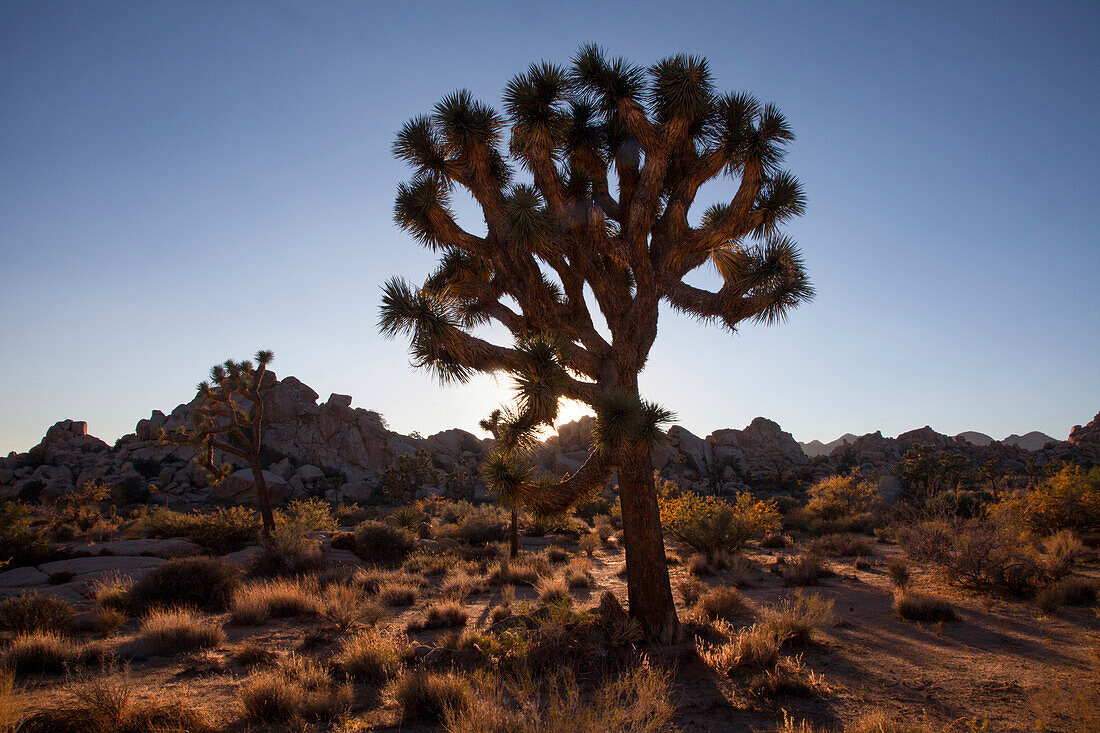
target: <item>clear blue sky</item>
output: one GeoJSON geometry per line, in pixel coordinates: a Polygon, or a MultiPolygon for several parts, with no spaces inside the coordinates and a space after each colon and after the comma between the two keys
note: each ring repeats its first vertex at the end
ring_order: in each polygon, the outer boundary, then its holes
{"type": "MultiPolygon", "coordinates": [[[[409,368],[404,343],[381,340],[375,329],[380,283],[395,273],[422,279],[433,258],[396,229],[390,217],[395,186],[409,174],[388,152],[400,124],[461,86],[497,105],[508,78],[541,58],[566,63],[581,43],[594,41],[642,65],[681,51],[708,56],[720,89],[749,91],[782,107],[799,136],[787,160],[809,194],[809,212],[788,230],[802,246],[820,297],[780,327],[748,327],[736,336],[667,313],[642,386],[699,435],[766,415],[803,440],[881,429],[889,435],[926,424],[949,434],[973,428],[996,436],[1039,429],[1059,438],[1100,410],[1100,212],[1096,171],[1100,170],[1100,6],[1096,3],[724,3],[465,3],[53,2],[34,0],[0,4],[0,449],[27,450],[58,418],[86,419],[92,433],[112,441],[149,413],[188,400],[212,363],[271,347],[277,373],[296,375],[321,393],[346,392],[403,431],[473,426],[505,395],[504,380],[443,388],[409,368]]],[[[708,201],[731,196],[729,182],[706,188],[708,201]]]]}

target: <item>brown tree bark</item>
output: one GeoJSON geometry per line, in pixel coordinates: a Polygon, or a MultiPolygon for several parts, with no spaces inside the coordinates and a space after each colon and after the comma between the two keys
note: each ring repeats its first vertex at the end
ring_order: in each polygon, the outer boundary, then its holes
{"type": "Polygon", "coordinates": [[[623,535],[625,545],[629,609],[631,616],[637,620],[651,638],[672,638],[679,628],[666,560],[649,445],[645,443],[625,449],[619,467],[619,486],[624,530],[623,535]]]}
{"type": "Polygon", "coordinates": [[[515,559],[518,555],[519,543],[518,520],[518,509],[514,504],[511,508],[510,544],[510,558],[515,559]]]}
{"type": "Polygon", "coordinates": [[[269,493],[263,474],[263,470],[258,461],[250,461],[250,467],[253,473],[254,479],[254,485],[256,492],[260,511],[263,523],[263,534],[265,538],[270,536],[275,526],[269,493]]]}

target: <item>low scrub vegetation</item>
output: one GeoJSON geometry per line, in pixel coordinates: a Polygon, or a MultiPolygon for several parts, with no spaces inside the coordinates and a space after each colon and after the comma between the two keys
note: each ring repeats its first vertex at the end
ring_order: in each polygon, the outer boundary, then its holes
{"type": "Polygon", "coordinates": [[[157,606],[169,606],[184,605],[210,611],[222,610],[226,608],[240,583],[240,571],[234,566],[222,560],[211,557],[187,557],[167,560],[129,587],[127,606],[136,613],[157,606]]]}
{"type": "Polygon", "coordinates": [[[383,565],[400,565],[416,546],[416,537],[408,530],[386,522],[367,520],[356,526],[353,533],[350,549],[365,562],[383,565]]]}
{"type": "Polygon", "coordinates": [[[660,500],[661,524],[670,536],[685,546],[704,555],[709,560],[722,551],[735,552],[743,548],[749,539],[780,529],[780,516],[775,503],[757,500],[747,493],[741,493],[733,503],[717,497],[686,492],[674,497],[665,497],[660,500]]]}
{"type": "Polygon", "coordinates": [[[75,611],[71,605],[64,601],[50,596],[41,596],[36,593],[26,593],[21,595],[0,600],[0,631],[15,632],[51,631],[61,633],[68,632],[75,611]]]}
{"type": "Polygon", "coordinates": [[[345,713],[352,704],[352,690],[350,686],[336,682],[325,666],[313,660],[295,655],[282,660],[272,667],[255,671],[241,683],[239,695],[247,720],[266,723],[276,723],[296,720],[308,722],[331,721],[345,713]]]}
{"type": "Polygon", "coordinates": [[[955,621],[957,616],[951,604],[944,600],[906,591],[902,591],[895,594],[893,607],[900,617],[906,620],[933,623],[955,621]]]}
{"type": "Polygon", "coordinates": [[[407,641],[382,633],[375,629],[368,629],[348,638],[343,642],[335,660],[340,669],[356,680],[373,684],[381,684],[398,676],[411,654],[407,641]]]}
{"type": "Polygon", "coordinates": [[[272,618],[313,615],[319,612],[320,590],[316,583],[298,579],[281,579],[275,580],[254,582],[241,587],[234,593],[230,608],[230,619],[232,623],[242,625],[262,625],[272,618]]]}
{"type": "Polygon", "coordinates": [[[158,609],[153,611],[144,619],[138,638],[142,651],[148,655],[169,655],[216,647],[225,640],[225,635],[221,628],[191,609],[158,609]]]}

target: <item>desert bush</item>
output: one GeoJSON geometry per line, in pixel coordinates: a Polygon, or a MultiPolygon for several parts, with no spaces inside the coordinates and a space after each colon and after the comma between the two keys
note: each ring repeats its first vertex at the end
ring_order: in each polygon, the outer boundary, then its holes
{"type": "Polygon", "coordinates": [[[186,605],[209,611],[222,610],[226,607],[240,583],[240,572],[234,565],[214,557],[184,557],[167,560],[134,583],[129,590],[128,605],[132,610],[140,611],[157,606],[186,605]]]}
{"type": "Polygon", "coordinates": [[[759,544],[761,548],[774,549],[781,549],[789,546],[792,542],[791,537],[781,532],[771,532],[764,535],[759,544]]]}
{"type": "Polygon", "coordinates": [[[234,661],[247,667],[266,666],[274,663],[281,657],[278,652],[265,645],[252,641],[246,641],[233,650],[232,655],[234,661]]]}
{"type": "Polygon", "coordinates": [[[232,623],[242,625],[262,625],[272,618],[318,614],[320,590],[315,583],[300,579],[280,579],[267,581],[254,582],[240,588],[234,593],[230,606],[230,619],[232,623]]]}
{"type": "Polygon", "coordinates": [[[953,621],[957,619],[954,609],[947,601],[906,591],[895,592],[893,605],[895,612],[904,620],[933,623],[953,621]]]}
{"type": "Polygon", "coordinates": [[[514,559],[501,558],[497,567],[490,572],[490,582],[494,584],[508,584],[534,586],[541,576],[548,575],[552,572],[550,564],[546,557],[542,555],[523,555],[514,559]]]}
{"type": "Polygon", "coordinates": [[[471,704],[474,698],[469,679],[452,672],[445,673],[417,671],[405,674],[396,681],[393,690],[393,696],[401,710],[403,721],[410,722],[420,720],[432,723],[441,723],[449,716],[454,717],[462,714],[471,704]]]}
{"type": "Polygon", "coordinates": [[[411,605],[416,602],[419,592],[418,584],[395,581],[385,581],[378,586],[375,596],[376,601],[384,606],[391,607],[411,605]]]}
{"type": "Polygon", "coordinates": [[[873,543],[868,537],[843,533],[837,533],[820,536],[814,539],[809,546],[809,551],[827,557],[842,557],[865,556],[874,553],[873,543]]]}
{"type": "Polygon", "coordinates": [[[243,681],[239,689],[239,694],[247,719],[258,722],[275,723],[294,720],[313,721],[333,720],[346,712],[351,707],[352,693],[351,685],[338,685],[321,662],[297,656],[290,656],[273,667],[256,671],[243,681]]]}
{"type": "Polygon", "coordinates": [[[694,577],[688,576],[678,580],[675,584],[675,590],[680,597],[684,605],[689,607],[695,604],[699,597],[709,589],[706,584],[694,577]]]}
{"type": "Polygon", "coordinates": [[[468,619],[468,614],[459,601],[451,600],[442,600],[430,603],[419,618],[409,622],[407,629],[411,632],[442,628],[464,627],[468,619]]]}
{"type": "Polygon", "coordinates": [[[61,700],[28,716],[19,726],[9,730],[20,733],[213,733],[215,727],[204,713],[178,700],[166,700],[162,695],[149,699],[139,699],[134,696],[135,687],[128,674],[109,673],[83,676],[63,688],[61,700]]]}
{"type": "Polygon", "coordinates": [[[607,515],[597,515],[593,517],[593,527],[602,542],[607,542],[614,533],[615,529],[611,517],[607,515]]]}
{"type": "Polygon", "coordinates": [[[374,625],[385,616],[385,610],[381,605],[373,600],[369,599],[361,587],[347,584],[334,584],[326,587],[318,603],[317,612],[319,616],[344,631],[360,625],[374,625]]]}
{"type": "Polygon", "coordinates": [[[874,482],[862,478],[858,473],[847,476],[834,475],[824,478],[813,484],[808,491],[807,511],[818,517],[829,520],[842,518],[869,512],[879,498],[879,492],[874,482]]]}
{"type": "Polygon", "coordinates": [[[721,551],[738,551],[750,538],[780,529],[780,518],[775,503],[756,500],[748,493],[741,493],[734,504],[713,496],[702,496],[687,492],[675,497],[662,498],[660,502],[661,522],[666,532],[680,543],[704,555],[709,559],[721,551]]]}
{"type": "Polygon", "coordinates": [[[365,521],[355,527],[353,549],[354,553],[366,562],[387,565],[400,564],[416,546],[416,537],[408,531],[385,522],[377,521],[365,521]]]}
{"type": "Polygon", "coordinates": [[[536,582],[535,588],[539,601],[543,603],[572,603],[572,598],[569,585],[563,576],[558,575],[540,577],[536,582]]]}
{"type": "Polygon", "coordinates": [[[79,656],[80,646],[65,637],[51,631],[35,631],[15,636],[1,658],[0,668],[7,669],[18,675],[60,673],[65,671],[66,667],[74,663],[79,656]]]}
{"type": "Polygon", "coordinates": [[[405,571],[426,577],[443,575],[448,570],[461,560],[455,553],[447,552],[418,551],[411,554],[405,561],[402,566],[405,571]]]}
{"type": "Polygon", "coordinates": [[[21,595],[0,600],[0,631],[15,632],[51,631],[61,633],[67,632],[75,612],[71,605],[64,601],[50,596],[41,596],[36,593],[26,593],[21,595]]]}
{"type": "Polygon", "coordinates": [[[1098,591],[1096,583],[1082,578],[1065,578],[1040,589],[1036,595],[1036,603],[1044,612],[1051,613],[1063,606],[1088,606],[1096,603],[1098,596],[1098,591]]]}
{"type": "Polygon", "coordinates": [[[580,548],[590,557],[594,556],[595,552],[602,547],[603,542],[597,532],[593,531],[582,535],[579,541],[580,548]]]}
{"type": "Polygon", "coordinates": [[[797,590],[793,595],[763,609],[760,616],[760,625],[778,638],[795,643],[804,643],[812,641],[814,631],[832,623],[834,619],[834,601],[815,594],[808,594],[797,590]]]}
{"type": "Polygon", "coordinates": [[[398,676],[407,660],[412,654],[407,641],[384,634],[373,628],[361,632],[345,640],[335,658],[339,668],[356,680],[373,684],[381,684],[398,676]]]}
{"type": "Polygon", "coordinates": [[[890,559],[887,565],[887,572],[895,588],[902,590],[906,589],[909,585],[911,580],[911,575],[908,563],[902,558],[895,557],[890,559]]]}
{"type": "Polygon", "coordinates": [[[148,655],[166,655],[216,647],[225,640],[225,635],[220,626],[206,620],[193,610],[184,608],[174,609],[155,609],[144,619],[138,638],[142,650],[148,655]]]}
{"type": "Polygon", "coordinates": [[[379,492],[384,501],[393,505],[407,504],[414,500],[417,491],[424,487],[438,485],[441,473],[433,466],[431,455],[425,450],[416,450],[414,454],[399,456],[396,461],[387,467],[380,478],[379,492]]]}
{"type": "Polygon", "coordinates": [[[303,532],[332,531],[336,530],[339,524],[330,504],[316,497],[312,497],[290,501],[285,508],[276,512],[276,525],[283,523],[295,525],[303,532]]]}
{"type": "Polygon", "coordinates": [[[454,521],[441,524],[435,531],[436,539],[452,539],[474,546],[482,546],[490,543],[505,541],[508,537],[510,519],[500,507],[486,504],[479,506],[472,506],[459,513],[454,521]]]}
{"type": "Polygon", "coordinates": [[[747,689],[754,696],[772,699],[783,696],[811,696],[819,694],[827,690],[823,675],[814,672],[806,667],[800,655],[781,659],[770,669],[766,669],[754,675],[748,680],[747,689]]]}
{"type": "Polygon", "coordinates": [[[260,525],[258,513],[246,507],[234,506],[215,509],[207,513],[191,512],[183,513],[160,507],[146,508],[138,518],[133,530],[142,536],[158,538],[185,537],[219,554],[239,549],[255,539],[260,525]]]}
{"type": "Polygon", "coordinates": [[[474,575],[462,568],[457,568],[447,573],[440,586],[441,594],[446,598],[461,600],[474,593],[485,593],[489,587],[489,578],[479,575],[474,575]]]}
{"type": "Polygon", "coordinates": [[[590,583],[590,576],[592,569],[592,562],[586,558],[582,557],[572,558],[564,571],[564,578],[570,589],[588,587],[590,583]]]}
{"type": "Polygon", "coordinates": [[[1100,531],[1100,466],[1087,470],[1077,466],[1065,465],[1058,472],[1044,480],[1022,496],[1008,501],[1016,504],[1030,528],[1040,534],[1049,535],[1064,529],[1070,529],[1082,533],[1100,531]]]}
{"type": "Polygon", "coordinates": [[[1084,543],[1076,537],[1072,530],[1064,529],[1042,540],[1042,546],[1045,553],[1044,558],[1044,564],[1048,573],[1055,579],[1061,578],[1068,573],[1085,551],[1084,543]]]}
{"type": "Polygon", "coordinates": [[[375,509],[361,506],[355,503],[350,504],[341,504],[336,507],[334,514],[339,527],[350,527],[377,516],[375,509]]]}
{"type": "Polygon", "coordinates": [[[122,611],[106,608],[96,609],[92,621],[92,629],[96,632],[105,636],[110,635],[122,625],[126,621],[127,617],[122,611]]]}
{"type": "Polygon", "coordinates": [[[755,624],[732,634],[729,642],[714,645],[696,641],[696,650],[703,662],[722,675],[731,675],[735,672],[748,672],[766,668],[774,664],[782,647],[788,640],[785,631],[778,631],[775,627],[759,624],[755,624]]]}
{"type": "Polygon", "coordinates": [[[726,586],[719,586],[705,592],[699,596],[694,606],[695,612],[707,619],[714,619],[731,620],[741,615],[745,610],[745,602],[740,593],[734,588],[726,586]]]}
{"type": "Polygon", "coordinates": [[[0,562],[7,560],[12,568],[28,565],[37,565],[50,559],[56,553],[56,547],[50,534],[48,525],[35,524],[31,507],[19,501],[5,501],[0,504],[0,556],[0,562]]]}
{"type": "Polygon", "coordinates": [[[262,552],[253,558],[248,565],[250,574],[261,577],[284,576],[295,575],[314,570],[322,565],[322,545],[320,541],[306,536],[307,525],[295,520],[286,520],[277,524],[270,535],[261,539],[262,552]]]}
{"type": "Polygon", "coordinates": [[[814,585],[821,579],[825,572],[819,557],[811,551],[779,566],[779,571],[784,585],[788,587],[814,585]]]}
{"type": "Polygon", "coordinates": [[[395,526],[407,531],[416,537],[426,537],[430,535],[430,524],[429,517],[417,503],[399,507],[387,516],[386,521],[395,526]]]}

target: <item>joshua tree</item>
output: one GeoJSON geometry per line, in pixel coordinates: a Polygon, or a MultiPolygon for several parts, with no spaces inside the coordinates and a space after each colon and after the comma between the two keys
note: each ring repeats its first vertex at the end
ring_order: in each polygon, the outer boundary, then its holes
{"type": "Polygon", "coordinates": [[[162,439],[169,442],[191,445],[197,449],[196,459],[214,476],[222,479],[228,470],[214,465],[213,454],[215,449],[246,461],[252,471],[265,536],[269,536],[274,527],[272,507],[260,457],[265,393],[271,386],[265,379],[267,366],[273,358],[272,351],[258,351],[255,356],[256,366],[250,361],[237,362],[230,360],[211,368],[209,381],[203,381],[196,387],[201,400],[196,410],[191,413],[189,425],[162,434],[162,439]]]}
{"type": "Polygon", "coordinates": [[[413,366],[427,368],[442,381],[464,381],[476,372],[508,372],[515,377],[518,403],[482,473],[501,486],[511,482],[535,511],[558,512],[616,476],[622,504],[630,613],[652,634],[675,630],[678,624],[666,566],[649,444],[669,413],[640,399],[638,380],[656,336],[660,303],[733,330],[745,319],[771,325],[814,294],[795,244],[778,232],[781,225],[804,210],[804,196],[797,178],[781,168],[785,145],[795,137],[780,110],[747,94],[717,94],[706,59],[681,54],[644,69],[607,56],[598,46],[583,46],[568,69],[543,62],[510,80],[504,92],[504,116],[462,90],[444,98],[431,113],[404,124],[394,143],[394,154],[415,169],[413,179],[397,188],[395,221],[419,242],[441,253],[440,266],[419,288],[395,277],[385,284],[379,325],[385,335],[408,335],[413,366]],[[592,453],[576,474],[544,487],[523,464],[520,448],[538,426],[553,423],[560,397],[587,403],[596,413],[592,453]],[[729,202],[709,207],[698,220],[689,213],[700,186],[724,173],[735,179],[729,202]],[[485,217],[484,235],[462,229],[452,213],[451,194],[457,186],[471,194],[485,217]],[[683,282],[686,275],[710,261],[715,265],[723,283],[714,293],[683,282]],[[472,329],[495,320],[515,337],[511,346],[490,343],[472,329]],[[597,308],[606,328],[598,329],[592,315],[597,308]],[[515,166],[532,182],[513,180],[515,166]]]}
{"type": "MultiPolygon", "coordinates": [[[[517,558],[519,547],[518,511],[523,499],[525,481],[517,479],[527,477],[524,465],[503,464],[499,462],[485,462],[482,467],[482,476],[500,502],[510,509],[509,558],[517,558]]],[[[501,409],[494,409],[488,417],[479,421],[479,427],[492,435],[495,442],[501,439],[501,431],[507,427],[510,416],[506,416],[501,409]]]]}

